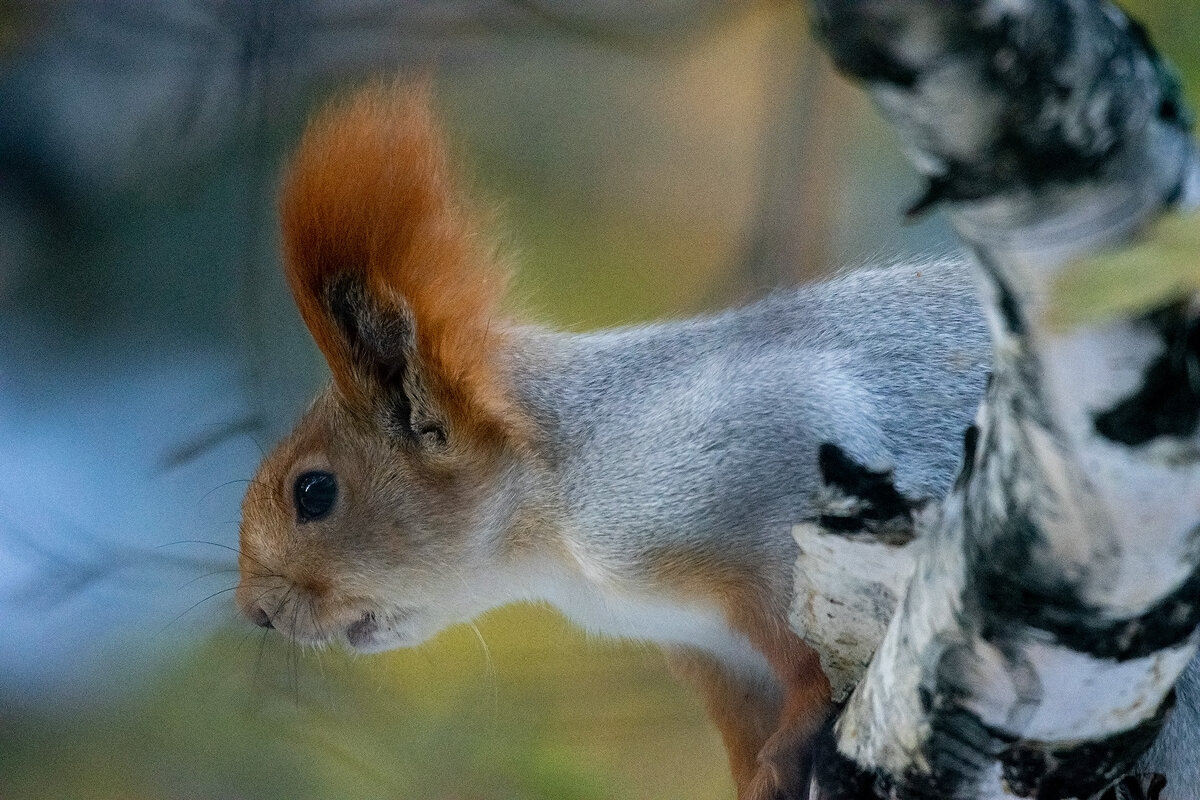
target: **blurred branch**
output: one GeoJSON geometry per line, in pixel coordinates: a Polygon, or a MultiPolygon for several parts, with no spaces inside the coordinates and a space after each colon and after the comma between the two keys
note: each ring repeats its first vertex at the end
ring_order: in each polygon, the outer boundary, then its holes
{"type": "MultiPolygon", "coordinates": [[[[294,323],[291,307],[280,310],[278,298],[286,295],[274,265],[271,211],[275,177],[274,152],[316,93],[375,72],[423,71],[458,60],[485,61],[502,36],[565,37],[652,57],[748,8],[751,1],[684,0],[644,3],[633,0],[450,0],[436,3],[375,0],[169,0],[157,1],[22,3],[19,14],[28,37],[0,79],[0,106],[13,111],[0,117],[0,209],[0,238],[16,243],[0,250],[0,284],[11,285],[10,274],[31,273],[24,241],[46,229],[67,238],[90,234],[89,221],[105,227],[105,215],[94,211],[124,194],[179,197],[225,160],[237,160],[241,223],[228,236],[243,243],[244,265],[238,311],[249,397],[262,404],[301,372],[279,331],[294,323]]],[[[279,416],[263,407],[254,416],[270,428],[279,416]]]]}
{"type": "Polygon", "coordinates": [[[73,2],[20,4],[0,18],[21,20],[19,29],[27,39],[0,90],[0,101],[23,112],[0,131],[0,137],[39,137],[41,148],[56,147],[55,164],[95,190],[128,180],[169,182],[168,176],[213,155],[253,130],[260,113],[276,121],[316,88],[382,71],[427,69],[446,60],[486,53],[488,37],[551,32],[646,54],[656,53],[748,8],[750,1],[678,0],[646,4],[625,0],[595,0],[571,3],[548,0],[458,0],[434,3],[363,0],[304,2],[297,0],[178,0],[149,4],[127,0],[99,3],[77,0],[73,2]]]}
{"type": "Polygon", "coordinates": [[[770,112],[762,153],[763,188],[758,195],[758,205],[748,251],[742,261],[750,288],[756,291],[818,279],[836,267],[831,262],[831,237],[836,225],[842,186],[850,169],[846,161],[846,129],[855,125],[854,114],[847,118],[847,110],[854,108],[845,101],[851,89],[839,78],[817,48],[792,36],[786,37],[791,56],[777,55],[771,97],[781,98],[770,112]]]}
{"type": "MultiPolygon", "coordinates": [[[[201,558],[175,549],[134,547],[105,539],[65,518],[55,522],[53,537],[42,531],[36,534],[20,526],[13,520],[0,517],[4,545],[9,551],[20,550],[29,578],[14,586],[11,600],[46,611],[75,601],[98,584],[118,580],[121,575],[133,571],[160,575],[171,569],[189,573],[235,566],[235,554],[225,553],[216,558],[201,558]]],[[[178,546],[197,544],[225,548],[215,543],[189,541],[173,543],[178,546]]],[[[9,567],[16,569],[16,562],[9,558],[9,567]]]]}

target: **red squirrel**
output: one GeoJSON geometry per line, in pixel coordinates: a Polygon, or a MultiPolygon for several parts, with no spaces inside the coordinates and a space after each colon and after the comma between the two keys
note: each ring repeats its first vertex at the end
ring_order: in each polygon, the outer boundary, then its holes
{"type": "Polygon", "coordinates": [[[909,497],[929,497],[945,491],[985,373],[985,338],[965,279],[950,265],[869,271],[715,316],[590,334],[567,334],[523,324],[500,311],[507,275],[457,189],[426,90],[379,85],[334,103],[312,121],[284,177],[280,206],[285,272],[301,316],[328,363],[333,381],[263,463],[243,502],[238,603],[248,618],[308,644],[337,643],[363,653],[413,645],[495,606],[522,600],[548,601],[588,630],[659,643],[678,674],[698,688],[723,736],[740,800],[803,796],[805,746],[828,713],[830,688],[816,655],[787,624],[796,551],[790,525],[820,517],[823,487],[818,451],[832,446],[852,464],[886,466],[909,497]],[[919,310],[911,336],[897,342],[890,318],[913,305],[919,310]],[[945,305],[966,309],[941,330],[945,305]]]}

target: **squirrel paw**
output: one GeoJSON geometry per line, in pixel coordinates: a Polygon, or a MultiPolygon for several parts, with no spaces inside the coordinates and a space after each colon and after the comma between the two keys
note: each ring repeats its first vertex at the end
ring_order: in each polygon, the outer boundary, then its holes
{"type": "Polygon", "coordinates": [[[811,731],[780,730],[770,738],[759,753],[757,770],[739,800],[808,800],[809,794],[811,767],[811,731]]]}

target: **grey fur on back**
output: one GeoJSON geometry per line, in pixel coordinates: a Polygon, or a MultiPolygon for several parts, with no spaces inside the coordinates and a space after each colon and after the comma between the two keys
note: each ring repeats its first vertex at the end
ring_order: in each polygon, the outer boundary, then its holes
{"type": "Polygon", "coordinates": [[[1196,656],[1186,668],[1176,685],[1176,704],[1158,738],[1139,763],[1143,771],[1163,773],[1169,775],[1169,781],[1162,794],[1162,800],[1200,800],[1200,656],[1196,656]]]}
{"type": "Polygon", "coordinates": [[[772,295],[753,305],[708,317],[580,335],[530,332],[514,362],[521,402],[552,435],[571,525],[597,553],[647,554],[647,548],[686,545],[715,559],[739,557],[770,561],[788,585],[794,550],[789,525],[815,517],[819,474],[816,455],[821,442],[835,443],[858,462],[877,468],[894,468],[897,489],[910,498],[938,498],[950,484],[961,454],[962,431],[971,422],[985,385],[989,362],[987,335],[966,266],[949,259],[929,263],[859,270],[818,285],[772,295]]]}

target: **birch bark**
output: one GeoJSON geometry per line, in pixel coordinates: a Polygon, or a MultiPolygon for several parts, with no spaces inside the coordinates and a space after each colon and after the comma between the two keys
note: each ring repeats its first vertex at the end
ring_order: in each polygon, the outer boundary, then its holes
{"type": "MultiPolygon", "coordinates": [[[[1136,316],[1062,330],[1049,323],[1053,282],[1067,264],[1081,255],[1128,240],[1168,208],[1200,203],[1200,164],[1176,83],[1140,28],[1110,3],[1075,0],[817,0],[813,5],[817,29],[839,69],[864,83],[929,185],[913,212],[944,202],[974,262],[993,340],[994,375],[976,423],[966,433],[962,471],[948,497],[923,520],[906,593],[861,681],[851,658],[839,666],[842,687],[858,683],[815,755],[812,798],[1082,798],[1132,791],[1165,798],[1200,798],[1200,735],[1192,708],[1160,735],[1179,677],[1195,656],[1200,618],[1200,296],[1183,292],[1136,316]]],[[[806,578],[832,533],[800,529],[799,595],[810,600],[825,587],[806,578]]],[[[811,614],[798,603],[794,622],[830,654],[838,648],[811,614]]],[[[904,559],[884,557],[877,597],[905,579],[904,559]]]]}

